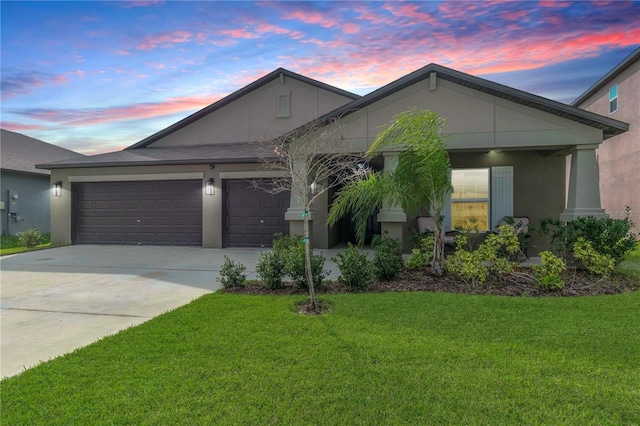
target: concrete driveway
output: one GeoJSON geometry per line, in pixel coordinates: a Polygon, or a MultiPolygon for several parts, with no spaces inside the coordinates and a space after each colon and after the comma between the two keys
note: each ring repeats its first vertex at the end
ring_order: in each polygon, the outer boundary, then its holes
{"type": "MultiPolygon", "coordinates": [[[[1,318],[0,377],[13,376],[31,367],[89,344],[103,337],[146,321],[160,314],[181,306],[205,294],[219,289],[218,272],[225,255],[244,264],[249,279],[255,278],[255,267],[262,249],[206,249],[194,247],[106,246],[79,245],[0,257],[0,310],[1,318]]],[[[336,279],[340,271],[330,259],[341,249],[321,250],[326,258],[325,268],[331,271],[329,278],[336,279]]]]}
{"type": "Polygon", "coordinates": [[[1,322],[0,377],[12,376],[28,368],[91,343],[103,337],[146,321],[160,314],[178,307],[220,287],[216,280],[224,254],[246,265],[251,278],[260,253],[260,249],[209,249],[185,247],[95,246],[66,246],[65,247],[7,256],[0,258],[0,302],[1,322]]]}

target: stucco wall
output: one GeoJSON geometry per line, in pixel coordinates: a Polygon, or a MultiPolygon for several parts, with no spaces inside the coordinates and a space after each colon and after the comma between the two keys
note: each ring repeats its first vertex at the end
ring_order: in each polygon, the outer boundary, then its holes
{"type": "Polygon", "coordinates": [[[327,91],[292,78],[286,77],[283,84],[277,79],[265,85],[210,114],[154,143],[154,147],[208,145],[262,140],[275,137],[304,124],[351,101],[349,98],[327,91]],[[277,95],[290,93],[290,103],[291,117],[276,118],[276,109],[277,95]]]}
{"type": "Polygon", "coordinates": [[[0,198],[5,204],[5,210],[2,210],[1,217],[0,229],[2,233],[14,234],[33,228],[37,228],[42,232],[47,234],[50,230],[50,196],[49,175],[35,175],[5,171],[2,171],[0,178],[1,183],[0,198]],[[9,190],[17,190],[19,195],[19,210],[17,215],[18,221],[8,215],[9,207],[9,190]]]}
{"type": "Polygon", "coordinates": [[[577,107],[631,124],[629,131],[604,141],[597,151],[598,162],[600,173],[600,189],[602,206],[612,218],[623,218],[626,206],[631,207],[631,218],[636,225],[635,232],[640,232],[640,176],[638,165],[640,161],[640,61],[637,61],[577,107]],[[618,110],[609,115],[609,88],[618,83],[618,110]]]}

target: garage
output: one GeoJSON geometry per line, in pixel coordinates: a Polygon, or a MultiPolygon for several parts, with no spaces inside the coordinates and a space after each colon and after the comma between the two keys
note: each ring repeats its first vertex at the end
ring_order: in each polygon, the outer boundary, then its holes
{"type": "Polygon", "coordinates": [[[225,180],[223,185],[224,193],[223,217],[224,234],[224,247],[271,247],[274,233],[289,234],[289,223],[283,219],[290,204],[290,192],[284,192],[277,194],[271,194],[263,190],[252,187],[250,183],[245,180],[225,180]]]}
{"type": "Polygon", "coordinates": [[[90,182],[74,183],[72,187],[73,219],[73,229],[72,240],[74,244],[159,245],[179,245],[202,246],[202,180],[177,180],[172,181],[99,182],[90,182]]]}

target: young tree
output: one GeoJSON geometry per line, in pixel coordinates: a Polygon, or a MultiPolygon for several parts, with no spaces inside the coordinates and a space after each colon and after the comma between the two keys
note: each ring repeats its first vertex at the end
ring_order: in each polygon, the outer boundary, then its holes
{"type": "Polygon", "coordinates": [[[428,209],[436,224],[432,270],[435,275],[443,274],[444,258],[444,242],[442,226],[443,219],[442,212],[446,198],[452,189],[450,178],[450,162],[442,132],[446,122],[437,113],[421,109],[411,109],[396,116],[388,128],[380,133],[364,156],[370,159],[386,151],[398,151],[398,162],[396,170],[373,173],[353,181],[339,192],[328,216],[328,224],[334,224],[348,212],[352,212],[356,227],[356,236],[361,243],[364,238],[367,218],[375,208],[386,202],[390,205],[400,205],[406,212],[416,213],[423,209],[428,209]]]}
{"type": "Polygon", "coordinates": [[[312,218],[314,204],[324,193],[349,181],[358,174],[363,160],[362,154],[354,154],[350,145],[344,135],[345,130],[339,123],[339,119],[333,119],[327,123],[319,120],[263,143],[265,153],[261,159],[266,170],[274,172],[277,177],[273,178],[255,180],[254,185],[271,193],[290,192],[292,196],[293,207],[299,207],[303,226],[303,238],[305,245],[305,271],[312,309],[317,310],[317,305],[311,265],[312,246],[310,222],[312,218]]]}

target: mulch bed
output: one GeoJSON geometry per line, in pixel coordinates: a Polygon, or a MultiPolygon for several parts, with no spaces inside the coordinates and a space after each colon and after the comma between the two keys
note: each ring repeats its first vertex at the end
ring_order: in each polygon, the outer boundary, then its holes
{"type": "MultiPolygon", "coordinates": [[[[542,290],[529,278],[523,273],[527,270],[520,270],[515,274],[503,278],[491,276],[484,284],[474,287],[459,278],[449,275],[439,277],[430,275],[426,270],[403,270],[396,280],[390,281],[375,281],[366,289],[360,291],[365,292],[431,291],[436,292],[446,292],[485,295],[547,297],[588,296],[633,292],[638,289],[639,283],[622,276],[614,275],[604,280],[590,274],[586,270],[572,269],[564,272],[565,288],[561,290],[542,290]]],[[[252,283],[242,287],[228,288],[219,291],[242,294],[295,295],[307,295],[308,291],[299,287],[293,283],[284,283],[282,288],[275,290],[269,290],[261,284],[252,283]]],[[[320,289],[316,289],[317,294],[329,294],[353,292],[338,282],[334,281],[325,283],[320,289]]]]}

